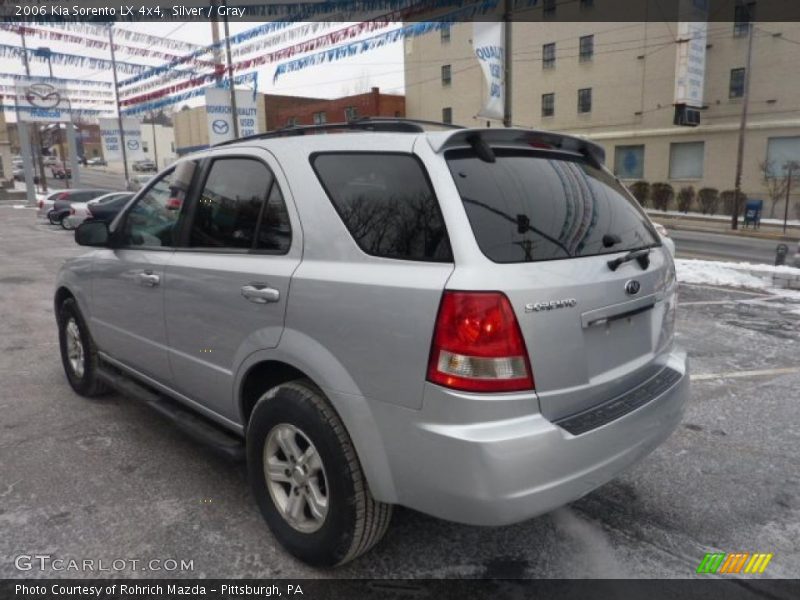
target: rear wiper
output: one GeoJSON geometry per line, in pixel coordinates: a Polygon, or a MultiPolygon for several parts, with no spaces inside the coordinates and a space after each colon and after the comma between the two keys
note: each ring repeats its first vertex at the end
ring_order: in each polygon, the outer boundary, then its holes
{"type": "Polygon", "coordinates": [[[646,247],[638,250],[634,250],[621,257],[615,259],[607,262],[609,269],[615,272],[619,266],[625,263],[636,259],[640,266],[643,270],[647,269],[650,263],[649,255],[650,251],[650,247],[646,247]]]}

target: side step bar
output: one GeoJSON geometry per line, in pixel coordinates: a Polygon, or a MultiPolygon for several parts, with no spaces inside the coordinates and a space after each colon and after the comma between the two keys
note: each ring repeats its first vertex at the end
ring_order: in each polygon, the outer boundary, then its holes
{"type": "Polygon", "coordinates": [[[98,377],[121,394],[139,400],[174,423],[181,430],[195,440],[207,446],[224,457],[236,462],[243,462],[245,458],[245,449],[242,440],[228,433],[208,420],[173,400],[140,384],[132,379],[104,365],[98,371],[98,377]]]}

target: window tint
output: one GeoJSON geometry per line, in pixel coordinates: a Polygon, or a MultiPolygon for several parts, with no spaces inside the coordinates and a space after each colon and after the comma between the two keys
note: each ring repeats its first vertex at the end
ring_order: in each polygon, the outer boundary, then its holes
{"type": "Polygon", "coordinates": [[[289,216],[283,196],[277,183],[273,182],[262,219],[258,229],[256,248],[280,254],[288,253],[291,243],[291,228],[289,216]]]}
{"type": "Polygon", "coordinates": [[[170,187],[174,171],[170,171],[154,183],[136,202],[126,216],[122,233],[122,245],[127,246],[153,247],[168,246],[173,246],[175,242],[176,226],[183,200],[173,195],[170,187]]]}
{"type": "Polygon", "coordinates": [[[452,262],[452,256],[448,237],[438,203],[421,164],[413,156],[400,154],[347,153],[343,154],[319,154],[313,160],[313,166],[322,184],[340,216],[358,245],[365,253],[386,258],[440,262],[452,262]]]}
{"type": "Polygon", "coordinates": [[[549,260],[626,251],[656,244],[656,240],[645,218],[625,191],[612,176],[583,162],[551,158],[543,154],[495,149],[496,163],[482,162],[472,150],[448,151],[446,158],[457,186],[479,247],[489,259],[499,263],[511,263],[549,260]]]}
{"type": "Polygon", "coordinates": [[[232,248],[249,249],[253,248],[260,214],[273,182],[273,176],[267,166],[256,160],[240,158],[216,159],[212,164],[203,189],[198,199],[190,235],[190,243],[191,247],[216,248],[232,248]]]}

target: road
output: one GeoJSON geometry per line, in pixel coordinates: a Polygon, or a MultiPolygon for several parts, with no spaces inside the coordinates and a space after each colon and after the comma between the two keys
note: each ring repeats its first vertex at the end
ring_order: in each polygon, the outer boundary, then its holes
{"type": "Polygon", "coordinates": [[[775,252],[778,241],[721,234],[671,229],[669,233],[676,243],[676,254],[678,258],[688,258],[708,260],[774,264],[775,252]]]}
{"type": "MultiPolygon", "coordinates": [[[[80,167],[80,187],[85,188],[98,188],[112,190],[125,190],[125,179],[123,174],[114,172],[102,167],[80,167]]],[[[47,184],[49,190],[64,189],[66,181],[48,177],[47,184]]]]}
{"type": "Polygon", "coordinates": [[[243,465],[231,464],[191,440],[144,405],[116,394],[91,400],[77,396],[66,383],[60,362],[52,301],[53,284],[60,260],[83,252],[70,233],[35,221],[33,210],[0,207],[0,477],[0,577],[164,576],[164,572],[142,572],[130,566],[113,573],[20,572],[13,564],[16,556],[43,552],[62,559],[193,560],[192,568],[167,574],[182,577],[233,577],[456,578],[693,577],[705,552],[774,552],[765,577],[800,578],[800,431],[797,427],[797,391],[800,387],[800,312],[797,307],[748,292],[681,285],[676,341],[689,352],[694,381],[684,422],[663,445],[631,470],[579,500],[546,515],[509,527],[479,528],[444,522],[407,509],[398,509],[386,538],[370,553],[338,570],[321,572],[296,562],[276,544],[251,498],[243,465]]]}

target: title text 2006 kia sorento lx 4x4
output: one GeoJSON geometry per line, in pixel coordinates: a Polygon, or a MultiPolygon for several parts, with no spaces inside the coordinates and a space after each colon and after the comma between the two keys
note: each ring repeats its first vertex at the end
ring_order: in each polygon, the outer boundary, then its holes
{"type": "Polygon", "coordinates": [[[603,150],[589,141],[553,133],[514,129],[432,129],[417,122],[373,120],[246,138],[187,157],[155,177],[111,223],[87,222],[76,231],[77,243],[94,247],[88,254],[68,261],[59,274],[55,302],[63,365],[72,388],[87,396],[113,388],[143,399],[188,431],[225,451],[246,453],[251,489],[274,536],[294,555],[313,565],[339,565],[370,549],[386,531],[395,504],[466,524],[504,525],[532,518],[587,494],[656,448],[678,425],[689,393],[686,357],[673,346],[677,288],[673,260],[648,219],[622,185],[603,166],[603,150]]]}

